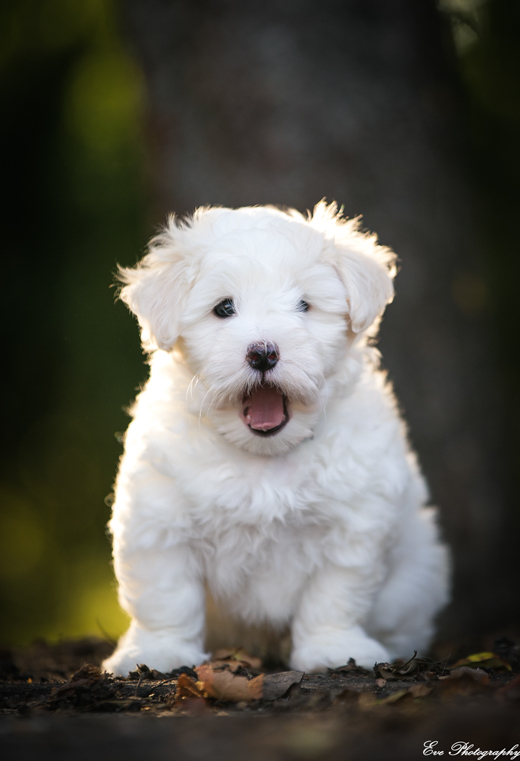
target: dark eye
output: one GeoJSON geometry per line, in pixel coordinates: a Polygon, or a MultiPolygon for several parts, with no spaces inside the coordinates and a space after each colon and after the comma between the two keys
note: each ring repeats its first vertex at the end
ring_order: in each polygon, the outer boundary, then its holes
{"type": "Polygon", "coordinates": [[[213,311],[215,315],[221,318],[226,318],[234,315],[236,311],[233,300],[228,298],[222,301],[214,307],[213,311]]]}
{"type": "Polygon", "coordinates": [[[305,312],[309,310],[309,305],[306,301],[302,300],[301,299],[298,305],[297,310],[297,311],[301,312],[305,312]]]}

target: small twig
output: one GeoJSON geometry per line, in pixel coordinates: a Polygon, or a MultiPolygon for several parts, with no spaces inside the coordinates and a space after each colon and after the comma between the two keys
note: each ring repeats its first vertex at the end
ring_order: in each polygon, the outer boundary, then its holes
{"type": "Polygon", "coordinates": [[[414,653],[412,657],[398,668],[395,672],[400,673],[406,674],[405,673],[404,669],[411,664],[416,659],[417,655],[417,651],[414,651],[414,653]]]}
{"type": "Polygon", "coordinates": [[[157,684],[156,687],[158,687],[170,682],[177,681],[179,677],[177,676],[175,677],[173,677],[165,679],[157,684]]]}
{"type": "Polygon", "coordinates": [[[101,633],[108,644],[115,647],[117,643],[107,632],[102,625],[100,621],[96,617],[96,623],[101,633]]]}
{"type": "Polygon", "coordinates": [[[135,691],[134,697],[138,697],[138,690],[142,682],[144,677],[144,673],[141,673],[139,677],[137,685],[135,691]]]}

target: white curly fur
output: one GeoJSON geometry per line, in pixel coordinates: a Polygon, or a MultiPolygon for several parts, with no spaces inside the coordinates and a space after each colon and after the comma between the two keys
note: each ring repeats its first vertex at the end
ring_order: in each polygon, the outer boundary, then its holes
{"type": "Polygon", "coordinates": [[[335,206],[321,202],[310,217],[269,207],[200,209],[183,224],[172,218],[136,268],[121,270],[122,298],[139,320],[144,345],[151,353],[151,375],[134,406],[116,485],[116,498],[110,523],[120,602],[133,621],[104,668],[116,674],[126,674],[142,662],[163,672],[205,660],[205,586],[228,616],[281,629],[290,625],[292,640],[291,667],[308,672],[338,666],[353,658],[364,667],[426,649],[433,632],[433,617],[447,601],[448,563],[446,548],[439,542],[433,509],[425,507],[428,495],[386,377],[378,368],[378,354],[368,340],[376,334],[381,314],[393,296],[394,254],[358,231],[357,221],[341,219],[335,206]],[[259,373],[245,361],[249,344],[266,341],[278,345],[279,361],[266,376],[288,399],[289,422],[274,436],[254,435],[241,416],[244,395],[259,383],[259,373]],[[223,320],[212,312],[216,304],[232,297],[237,313],[223,320]],[[302,299],[310,304],[308,311],[297,309],[302,299]]]}

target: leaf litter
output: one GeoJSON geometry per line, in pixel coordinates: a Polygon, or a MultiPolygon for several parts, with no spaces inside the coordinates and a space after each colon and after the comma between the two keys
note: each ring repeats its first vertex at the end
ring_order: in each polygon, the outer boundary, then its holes
{"type": "Polygon", "coordinates": [[[377,664],[370,670],[359,667],[353,660],[324,674],[306,674],[294,670],[267,671],[259,658],[240,648],[216,651],[211,661],[196,665],[190,664],[165,674],[141,664],[126,678],[117,678],[102,672],[99,664],[111,649],[105,642],[92,640],[47,645],[41,642],[25,650],[0,651],[0,715],[50,712],[82,713],[95,712],[133,712],[152,715],[218,715],[241,712],[272,712],[317,714],[331,710],[377,711],[382,710],[416,711],[431,710],[442,704],[484,702],[520,707],[520,648],[515,641],[502,637],[490,648],[467,653],[464,657],[435,660],[419,657],[414,653],[410,658],[377,664]]]}

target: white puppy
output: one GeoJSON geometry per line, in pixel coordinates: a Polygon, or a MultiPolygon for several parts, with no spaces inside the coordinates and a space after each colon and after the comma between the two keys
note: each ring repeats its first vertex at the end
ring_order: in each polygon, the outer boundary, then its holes
{"type": "Polygon", "coordinates": [[[292,631],[291,667],[308,672],[338,666],[353,658],[364,667],[427,648],[433,631],[433,617],[447,601],[448,560],[445,548],[439,541],[432,508],[425,508],[427,492],[385,375],[378,368],[378,352],[371,346],[383,309],[393,298],[394,254],[338,216],[336,208],[321,202],[311,218],[269,207],[199,209],[189,221],[180,224],[172,218],[135,269],[121,269],[122,299],[139,318],[144,346],[151,352],[151,377],[136,401],[117,480],[111,529],[120,602],[133,621],[104,668],[116,674],[126,674],[142,662],[163,672],[205,660],[205,587],[228,616],[292,631]]]}

